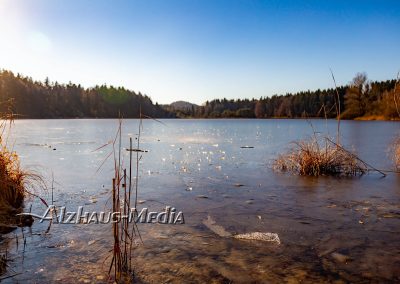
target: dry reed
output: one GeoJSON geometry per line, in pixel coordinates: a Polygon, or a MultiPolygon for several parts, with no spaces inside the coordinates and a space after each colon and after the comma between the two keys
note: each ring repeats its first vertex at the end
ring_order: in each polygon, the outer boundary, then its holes
{"type": "MultiPolygon", "coordinates": [[[[311,139],[294,142],[292,147],[287,153],[279,155],[274,162],[274,168],[283,171],[289,171],[300,175],[315,176],[327,175],[334,176],[359,176],[371,171],[379,172],[382,176],[386,176],[385,172],[375,168],[365,162],[352,152],[345,149],[340,142],[340,122],[341,112],[340,99],[334,75],[331,69],[332,78],[335,86],[336,95],[335,102],[335,106],[337,114],[337,126],[336,143],[327,136],[318,139],[315,129],[310,122],[311,127],[314,131],[314,135],[311,139]]],[[[321,109],[325,110],[324,104],[321,109]]],[[[327,119],[326,112],[325,119],[327,119]]]]}
{"type": "Polygon", "coordinates": [[[38,188],[42,190],[46,189],[45,182],[39,174],[33,172],[29,172],[21,168],[19,158],[16,152],[9,150],[8,144],[9,136],[15,116],[14,116],[10,110],[5,114],[0,114],[0,234],[10,232],[18,226],[30,226],[33,222],[33,217],[26,215],[16,215],[22,212],[25,200],[27,195],[38,197],[47,207],[47,203],[35,193],[38,188]]]}
{"type": "MultiPolygon", "coordinates": [[[[127,216],[133,208],[137,214],[136,208],[137,202],[139,175],[139,162],[141,158],[140,139],[142,124],[142,120],[140,119],[136,148],[133,148],[132,141],[130,137],[130,148],[125,150],[129,151],[129,166],[128,170],[123,168],[123,163],[121,157],[122,145],[122,120],[120,120],[117,134],[113,143],[114,165],[114,177],[112,181],[112,212],[118,212],[117,216],[127,216]],[[132,163],[134,151],[136,154],[136,162],[135,169],[132,163]],[[136,170],[134,183],[132,180],[132,169],[136,170]]],[[[127,218],[114,220],[112,228],[113,238],[113,246],[111,263],[108,270],[109,279],[119,283],[132,283],[134,278],[134,270],[132,260],[132,252],[138,237],[141,241],[140,233],[135,222],[131,222],[127,218]]]]}
{"type": "MultiPolygon", "coordinates": [[[[397,170],[400,170],[400,137],[398,137],[395,141],[393,145],[393,157],[395,165],[397,170]]],[[[397,96],[399,95],[396,93],[399,80],[400,70],[397,74],[397,76],[395,86],[393,92],[393,96],[394,102],[399,119],[400,117],[400,113],[398,100],[397,96]]]]}
{"type": "MultiPolygon", "coordinates": [[[[392,156],[396,171],[400,171],[400,136],[395,139],[393,143],[390,147],[390,153],[392,156]]],[[[400,119],[400,111],[399,100],[398,95],[400,94],[398,86],[399,86],[400,78],[400,71],[398,71],[395,83],[393,90],[393,100],[396,112],[399,119],[400,119]]]]}
{"type": "Polygon", "coordinates": [[[327,175],[342,176],[355,176],[365,174],[368,170],[368,166],[354,154],[348,151],[328,138],[318,139],[314,137],[314,138],[293,143],[294,147],[290,149],[288,153],[280,155],[274,162],[274,167],[282,171],[289,171],[300,175],[315,176],[327,175]]]}
{"type": "Polygon", "coordinates": [[[400,171],[400,137],[398,137],[394,142],[392,148],[393,155],[393,159],[395,164],[396,170],[400,171]]]}
{"type": "Polygon", "coordinates": [[[27,180],[28,174],[21,170],[18,155],[14,152],[7,149],[7,139],[5,139],[6,128],[11,126],[12,118],[2,116],[0,124],[0,203],[0,233],[5,233],[10,231],[15,228],[16,225],[26,225],[32,222],[32,218],[21,217],[17,217],[16,214],[22,211],[24,199],[26,194],[25,188],[25,184],[27,180]]]}

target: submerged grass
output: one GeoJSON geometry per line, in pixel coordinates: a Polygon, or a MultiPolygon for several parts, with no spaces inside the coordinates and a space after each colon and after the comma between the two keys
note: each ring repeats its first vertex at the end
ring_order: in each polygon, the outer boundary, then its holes
{"type": "Polygon", "coordinates": [[[4,274],[5,274],[5,273],[7,269],[7,255],[5,254],[1,254],[0,257],[0,276],[4,274]]]}
{"type": "Polygon", "coordinates": [[[315,176],[327,175],[340,176],[355,176],[364,174],[369,170],[365,163],[358,159],[356,155],[345,149],[328,138],[318,139],[314,137],[312,139],[295,142],[293,144],[294,146],[286,153],[279,156],[274,163],[274,167],[282,171],[289,171],[300,175],[315,176]]]}

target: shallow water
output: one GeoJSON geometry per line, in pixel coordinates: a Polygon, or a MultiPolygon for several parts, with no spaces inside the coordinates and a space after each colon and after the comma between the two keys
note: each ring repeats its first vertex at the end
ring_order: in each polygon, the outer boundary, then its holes
{"type": "MultiPolygon", "coordinates": [[[[361,178],[299,177],[275,172],[270,168],[273,159],[290,146],[290,142],[312,135],[310,124],[304,120],[163,120],[163,124],[150,120],[144,120],[141,148],[147,150],[140,163],[139,199],[144,201],[140,206],[155,212],[171,205],[184,214],[185,224],[138,224],[144,242],[136,247],[133,254],[137,281],[147,283],[239,283],[356,282],[400,282],[400,177],[392,174],[384,178],[374,172],[361,178]],[[202,223],[209,217],[230,234],[239,234],[258,231],[278,233],[281,244],[221,237],[202,223]]],[[[117,120],[21,120],[15,122],[9,142],[19,154],[24,167],[40,172],[50,182],[53,174],[55,204],[71,210],[83,205],[85,211],[100,210],[110,207],[110,190],[113,173],[113,164],[111,159],[98,169],[112,148],[108,147],[93,151],[114,138],[118,125],[117,120]]],[[[7,275],[19,274],[3,281],[7,283],[19,283],[28,281],[44,283],[106,283],[110,251],[112,247],[110,225],[98,224],[53,224],[46,234],[48,223],[36,221],[31,228],[19,229],[7,235],[1,246],[2,251],[7,249],[10,259],[7,275]]],[[[343,143],[349,148],[354,148],[361,158],[378,168],[387,169],[394,167],[387,152],[389,145],[400,132],[399,124],[394,122],[373,122],[343,121],[341,127],[343,143]]],[[[123,125],[123,146],[128,147],[129,136],[137,137],[138,120],[124,120],[123,125]]],[[[312,120],[316,132],[335,134],[336,121],[312,120]]],[[[32,211],[41,214],[46,210],[38,200],[32,200],[32,211]]],[[[51,200],[50,193],[41,193],[47,200],[51,200]]],[[[124,160],[128,159],[128,152],[124,152],[124,160]]]]}

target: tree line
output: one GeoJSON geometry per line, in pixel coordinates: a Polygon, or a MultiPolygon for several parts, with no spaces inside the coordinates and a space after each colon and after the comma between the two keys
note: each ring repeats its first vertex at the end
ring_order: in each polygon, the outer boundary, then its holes
{"type": "Polygon", "coordinates": [[[22,118],[114,118],[118,117],[131,118],[138,118],[141,113],[146,116],[157,118],[172,118],[176,117],[187,118],[303,118],[307,117],[328,118],[337,118],[339,102],[340,100],[341,118],[346,119],[353,119],[363,117],[376,117],[382,119],[390,119],[399,118],[400,96],[400,84],[396,84],[396,80],[390,80],[378,82],[369,81],[365,73],[358,73],[348,85],[330,89],[290,93],[257,99],[239,99],[235,100],[219,99],[208,101],[200,106],[189,104],[183,108],[177,108],[170,105],[162,106],[155,103],[147,96],[124,88],[104,85],[87,88],[72,83],[62,84],[51,82],[47,79],[43,82],[33,80],[29,77],[25,77],[6,70],[0,70],[0,112],[11,112],[22,118]]]}
{"type": "Polygon", "coordinates": [[[208,101],[203,105],[185,109],[174,110],[178,117],[213,118],[304,118],[308,117],[321,118],[338,118],[338,100],[340,103],[340,115],[342,119],[368,118],[389,119],[395,119],[400,117],[398,110],[400,107],[400,84],[396,84],[396,80],[377,81],[369,81],[365,73],[358,73],[348,85],[323,90],[305,91],[294,93],[288,93],[284,95],[275,95],[258,99],[240,99],[236,100],[218,99],[208,101]]]}
{"type": "Polygon", "coordinates": [[[119,117],[130,118],[136,118],[140,117],[140,112],[144,115],[156,118],[167,117],[174,117],[175,114],[167,111],[157,104],[153,104],[152,100],[148,96],[124,88],[104,85],[87,88],[72,83],[64,84],[60,84],[56,82],[50,82],[48,78],[43,82],[34,81],[29,77],[24,77],[19,74],[15,75],[11,72],[6,70],[0,70],[0,113],[13,113],[15,117],[20,118],[115,118],[119,117]]]}

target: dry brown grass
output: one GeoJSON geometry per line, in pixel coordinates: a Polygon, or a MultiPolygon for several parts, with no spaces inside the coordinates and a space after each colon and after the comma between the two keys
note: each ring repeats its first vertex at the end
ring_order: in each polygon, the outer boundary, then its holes
{"type": "MultiPolygon", "coordinates": [[[[363,161],[356,155],[350,151],[346,150],[340,143],[340,121],[341,113],[340,96],[337,87],[335,78],[331,69],[332,78],[335,86],[336,96],[336,100],[335,104],[338,122],[337,127],[336,142],[326,136],[322,138],[318,137],[311,121],[310,124],[314,134],[311,139],[294,142],[292,147],[287,153],[279,155],[274,162],[274,168],[283,171],[289,171],[293,173],[301,175],[314,176],[328,175],[333,176],[359,176],[371,171],[379,172],[382,176],[386,176],[385,171],[377,169],[363,161]]],[[[325,111],[325,119],[327,119],[324,104],[321,109],[325,111]]]]}
{"type": "MultiPolygon", "coordinates": [[[[1,191],[0,200],[0,208],[3,209],[8,208],[8,209],[21,207],[23,202],[25,193],[24,190],[24,174],[21,170],[19,160],[17,154],[14,152],[10,152],[5,146],[1,145],[0,152],[0,193],[1,191]]],[[[1,143],[1,137],[0,139],[0,145],[1,143]]]]}
{"type": "Polygon", "coordinates": [[[294,146],[285,154],[280,155],[274,162],[274,167],[282,171],[287,171],[301,175],[316,176],[326,175],[341,176],[353,176],[362,175],[368,171],[367,166],[354,154],[333,142],[328,138],[319,139],[314,138],[293,143],[294,146]]]}
{"type": "Polygon", "coordinates": [[[2,139],[0,136],[0,232],[7,231],[7,228],[12,228],[14,222],[11,220],[15,214],[19,213],[22,207],[25,194],[24,187],[24,175],[20,168],[18,156],[14,152],[10,152],[4,144],[2,139]]]}
{"type": "Polygon", "coordinates": [[[32,222],[31,218],[15,216],[22,211],[24,200],[26,194],[25,185],[28,179],[29,175],[21,169],[19,159],[17,154],[7,148],[7,139],[4,139],[5,128],[12,124],[12,120],[5,118],[0,120],[0,233],[5,233],[10,231],[16,227],[14,226],[26,225],[32,222]]]}

